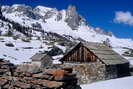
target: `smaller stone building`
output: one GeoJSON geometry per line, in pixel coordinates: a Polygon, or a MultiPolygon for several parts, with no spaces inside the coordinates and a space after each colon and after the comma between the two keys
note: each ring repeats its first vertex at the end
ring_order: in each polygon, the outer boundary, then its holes
{"type": "Polygon", "coordinates": [[[130,75],[129,70],[129,62],[125,59],[115,52],[110,48],[106,46],[105,45],[100,43],[86,42],[82,43],[80,42],[64,55],[64,57],[59,60],[64,64],[62,66],[68,67],[72,67],[73,68],[73,72],[77,73],[77,76],[79,80],[79,83],[83,84],[87,83],[91,83],[96,81],[110,79],[121,77],[127,76],[130,75]]]}
{"type": "Polygon", "coordinates": [[[49,55],[42,53],[37,53],[31,57],[32,63],[34,65],[38,65],[38,67],[45,68],[53,66],[52,65],[52,59],[53,61],[52,57],[49,56],[49,55]]]}

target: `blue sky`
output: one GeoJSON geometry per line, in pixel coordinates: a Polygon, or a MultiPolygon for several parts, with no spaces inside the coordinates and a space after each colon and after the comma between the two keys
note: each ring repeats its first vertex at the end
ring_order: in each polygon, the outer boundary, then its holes
{"type": "Polygon", "coordinates": [[[96,27],[100,27],[106,31],[110,31],[118,37],[125,38],[133,38],[133,0],[0,0],[0,4],[5,5],[20,4],[24,4],[29,5],[33,7],[36,7],[38,5],[42,5],[59,9],[65,9],[67,8],[69,4],[75,5],[76,6],[78,11],[80,14],[81,15],[86,18],[88,23],[93,26],[96,27]],[[117,12],[117,17],[116,15],[117,12]]]}

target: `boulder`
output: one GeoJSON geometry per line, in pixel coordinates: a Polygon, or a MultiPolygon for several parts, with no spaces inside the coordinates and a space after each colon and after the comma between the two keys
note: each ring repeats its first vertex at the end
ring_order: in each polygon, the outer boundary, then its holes
{"type": "Polygon", "coordinates": [[[53,56],[59,55],[63,54],[63,51],[59,48],[55,46],[53,46],[53,47],[48,53],[48,55],[53,56]]]}
{"type": "Polygon", "coordinates": [[[10,47],[14,47],[14,44],[12,43],[5,43],[6,46],[10,47]]]}

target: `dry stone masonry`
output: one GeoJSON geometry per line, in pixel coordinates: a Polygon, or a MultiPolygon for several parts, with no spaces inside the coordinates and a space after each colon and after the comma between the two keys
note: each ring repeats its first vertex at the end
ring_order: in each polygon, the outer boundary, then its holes
{"type": "Polygon", "coordinates": [[[29,72],[23,72],[17,69],[15,70],[15,66],[14,69],[15,71],[11,71],[13,70],[13,65],[7,61],[3,60],[0,60],[0,89],[81,89],[79,85],[77,85],[77,81],[76,74],[72,73],[70,73],[72,72],[65,69],[43,69],[35,73],[29,72]],[[12,70],[11,69],[12,67],[12,70]]]}
{"type": "Polygon", "coordinates": [[[105,73],[106,69],[105,71],[105,65],[101,64],[103,63],[97,62],[93,62],[91,63],[79,63],[75,64],[77,63],[71,63],[65,64],[62,66],[68,67],[68,66],[73,68],[73,72],[77,74],[78,82],[80,84],[85,84],[94,82],[102,80],[105,80],[105,75],[106,77],[105,73]]]}

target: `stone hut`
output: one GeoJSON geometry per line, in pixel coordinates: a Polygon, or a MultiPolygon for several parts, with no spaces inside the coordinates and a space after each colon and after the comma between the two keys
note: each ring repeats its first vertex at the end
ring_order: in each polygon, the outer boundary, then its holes
{"type": "Polygon", "coordinates": [[[49,55],[42,53],[37,53],[31,57],[32,63],[34,65],[38,65],[39,67],[44,68],[51,67],[52,65],[52,59],[53,61],[52,57],[49,56],[49,55]]]}
{"type": "Polygon", "coordinates": [[[76,72],[79,79],[79,83],[81,84],[90,83],[101,80],[111,79],[115,78],[122,77],[130,75],[129,70],[129,62],[121,56],[115,52],[110,48],[106,46],[105,45],[100,43],[86,42],[82,43],[80,42],[64,55],[64,57],[59,60],[62,62],[62,66],[68,67],[72,67],[73,68],[73,72],[76,72]]]}

